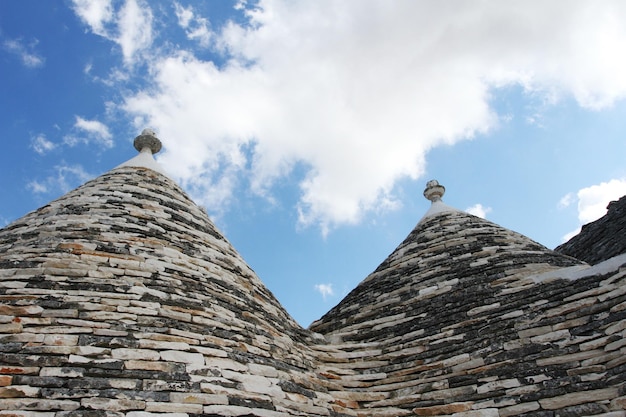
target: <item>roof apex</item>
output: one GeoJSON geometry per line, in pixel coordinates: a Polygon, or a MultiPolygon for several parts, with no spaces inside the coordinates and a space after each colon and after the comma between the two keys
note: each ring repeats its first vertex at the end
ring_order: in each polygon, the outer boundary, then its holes
{"type": "Polygon", "coordinates": [[[169,176],[163,168],[154,158],[153,155],[159,152],[162,147],[162,143],[156,135],[155,131],[151,129],[144,129],[134,140],[134,146],[139,152],[139,154],[127,161],[115,167],[115,169],[123,167],[140,167],[150,169],[166,176],[169,176]]]}
{"type": "Polygon", "coordinates": [[[423,193],[425,198],[431,201],[431,206],[429,209],[420,220],[418,224],[427,218],[441,213],[450,212],[459,212],[461,211],[442,202],[442,198],[445,193],[445,187],[437,182],[439,181],[433,179],[433,180],[428,181],[425,189],[423,193]]]}

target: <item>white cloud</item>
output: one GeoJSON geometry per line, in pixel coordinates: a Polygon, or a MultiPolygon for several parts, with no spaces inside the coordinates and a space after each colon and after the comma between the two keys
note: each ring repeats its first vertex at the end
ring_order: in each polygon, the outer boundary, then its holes
{"type": "Polygon", "coordinates": [[[575,194],[573,193],[568,193],[559,200],[557,207],[560,209],[564,209],[570,206],[575,200],[575,194]]]}
{"type": "Polygon", "coordinates": [[[145,50],[152,45],[153,37],[152,22],[153,18],[152,11],[143,0],[126,0],[120,8],[116,10],[111,0],[73,0],[73,9],[78,16],[91,30],[95,34],[115,42],[121,47],[123,57],[125,64],[133,64],[137,58],[137,53],[145,50]]]}
{"type": "Polygon", "coordinates": [[[492,207],[484,207],[482,204],[478,203],[468,208],[467,207],[465,211],[470,214],[483,218],[486,218],[486,215],[492,211],[492,207]]]}
{"type": "Polygon", "coordinates": [[[184,29],[188,28],[194,16],[193,9],[191,6],[186,8],[176,1],[174,4],[175,9],[175,13],[178,19],[178,24],[184,29]]]}
{"type": "Polygon", "coordinates": [[[92,32],[100,36],[109,37],[109,30],[104,26],[113,20],[114,16],[112,2],[111,0],[73,0],[75,13],[81,18],[81,20],[91,28],[92,32]]]}
{"type": "Polygon", "coordinates": [[[38,154],[43,155],[55,149],[57,145],[46,138],[45,134],[41,134],[31,139],[31,146],[38,154]]]}
{"type": "Polygon", "coordinates": [[[38,54],[33,51],[34,47],[39,43],[36,39],[28,45],[26,45],[20,40],[12,39],[14,40],[6,40],[2,43],[5,50],[18,56],[26,67],[33,68],[40,67],[44,65],[45,59],[38,54]]]}
{"type": "Polygon", "coordinates": [[[54,174],[49,176],[43,180],[33,180],[27,184],[27,188],[36,194],[53,193],[63,194],[68,192],[93,177],[93,175],[88,173],[81,165],[70,165],[63,164],[54,167],[54,174]]]}
{"type": "Polygon", "coordinates": [[[334,290],[332,284],[316,284],[314,287],[316,291],[318,291],[322,296],[325,301],[327,297],[335,295],[334,290]]]}
{"type": "Polygon", "coordinates": [[[107,126],[101,122],[96,120],[88,120],[76,115],[75,119],[74,129],[80,132],[80,135],[74,134],[66,135],[64,138],[64,143],[69,146],[74,146],[79,143],[87,143],[94,142],[98,143],[102,146],[109,148],[113,146],[112,134],[110,132],[107,126]]]}
{"type": "Polygon", "coordinates": [[[153,37],[152,28],[152,13],[150,8],[143,2],[135,0],[127,0],[119,12],[119,22],[118,20],[119,33],[117,41],[121,45],[125,62],[132,62],[137,51],[143,50],[151,45],[153,37]]]}
{"type": "MultiPolygon", "coordinates": [[[[619,179],[612,179],[609,181],[581,189],[576,194],[577,202],[578,218],[580,226],[594,221],[600,218],[606,214],[608,204],[612,201],[617,200],[626,194],[626,177],[619,179]]],[[[581,226],[576,229],[566,234],[563,238],[564,242],[570,239],[581,231],[581,226]]],[[[572,194],[570,193],[564,197],[564,199],[572,194]]]]}
{"type": "Polygon", "coordinates": [[[191,6],[186,8],[175,1],[175,13],[178,19],[178,23],[185,31],[188,39],[198,41],[200,45],[205,47],[209,46],[211,38],[211,33],[209,21],[205,18],[196,16],[191,6]]]}
{"type": "Polygon", "coordinates": [[[578,218],[582,225],[596,220],[606,214],[608,202],[618,199],[626,194],[626,178],[622,179],[615,179],[585,188],[579,190],[577,194],[578,200],[578,218]]]}
{"type": "MultiPolygon", "coordinates": [[[[281,0],[265,0],[247,7],[248,26],[232,22],[210,34],[216,52],[225,54],[229,60],[218,65],[200,59],[185,50],[166,55],[154,49],[147,89],[126,96],[123,107],[140,128],[153,125],[160,132],[166,148],[159,160],[171,174],[193,189],[194,198],[212,210],[222,207],[245,177],[254,192],[270,196],[275,180],[291,173],[296,164],[310,168],[300,184],[301,197],[297,208],[301,225],[319,225],[325,232],[338,225],[360,221],[364,214],[394,202],[394,185],[402,178],[416,179],[424,173],[426,152],[433,147],[465,140],[494,128],[500,122],[490,103],[492,89],[518,84],[548,107],[564,96],[574,97],[582,107],[600,109],[626,97],[626,55],[621,53],[626,42],[626,2],[587,2],[583,1],[459,3],[452,9],[440,1],[378,1],[374,0],[297,2],[281,0]]],[[[188,30],[203,20],[196,11],[177,5],[177,23],[188,30]]],[[[152,21],[148,6],[143,5],[144,17],[133,20],[152,21]]],[[[132,43],[149,47],[149,37],[132,43]]]]}
{"type": "Polygon", "coordinates": [[[48,187],[43,183],[39,181],[35,180],[33,180],[27,184],[27,188],[28,188],[33,192],[37,194],[47,193],[48,191],[48,187]]]}

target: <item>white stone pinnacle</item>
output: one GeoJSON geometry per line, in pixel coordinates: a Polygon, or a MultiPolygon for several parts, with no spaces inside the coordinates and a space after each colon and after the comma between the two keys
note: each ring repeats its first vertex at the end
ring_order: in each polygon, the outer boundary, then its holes
{"type": "Polygon", "coordinates": [[[154,154],[158,153],[161,149],[162,145],[160,140],[156,136],[156,134],[154,130],[147,128],[142,131],[142,133],[134,139],[134,146],[139,152],[143,152],[145,148],[146,149],[150,150],[151,153],[154,154]]]}
{"type": "Polygon", "coordinates": [[[144,129],[141,134],[134,139],[134,146],[137,151],[139,151],[139,154],[115,168],[126,167],[139,167],[148,168],[167,176],[167,174],[160,165],[154,159],[153,155],[161,150],[162,144],[160,140],[156,137],[156,133],[151,129],[144,129]]]}
{"type": "Polygon", "coordinates": [[[428,211],[426,212],[420,221],[421,222],[425,219],[432,216],[447,212],[458,212],[459,210],[447,205],[442,201],[442,197],[445,192],[445,187],[439,184],[437,180],[429,180],[423,193],[423,194],[426,199],[430,200],[432,204],[428,211]]]}
{"type": "Polygon", "coordinates": [[[440,201],[445,192],[445,187],[439,184],[437,180],[430,180],[427,184],[425,189],[423,193],[425,197],[432,202],[440,201]]]}

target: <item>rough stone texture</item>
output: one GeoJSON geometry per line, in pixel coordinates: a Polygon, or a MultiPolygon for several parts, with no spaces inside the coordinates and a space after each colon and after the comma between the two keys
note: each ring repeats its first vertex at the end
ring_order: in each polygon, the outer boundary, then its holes
{"type": "Polygon", "coordinates": [[[565,255],[553,252],[518,234],[460,211],[440,211],[424,219],[386,260],[336,307],[306,330],[297,325],[198,206],[169,178],[150,169],[124,166],[107,173],[0,230],[0,416],[45,417],[345,416],[378,417],[453,415],[459,417],[625,415],[626,402],[626,259],[621,257],[593,267],[565,255]]]}
{"type": "Polygon", "coordinates": [[[557,247],[556,251],[576,258],[584,261],[590,264],[595,264],[626,252],[626,196],[622,196],[618,201],[612,201],[607,208],[607,214],[599,219],[583,226],[581,232],[565,243],[557,247]]]}

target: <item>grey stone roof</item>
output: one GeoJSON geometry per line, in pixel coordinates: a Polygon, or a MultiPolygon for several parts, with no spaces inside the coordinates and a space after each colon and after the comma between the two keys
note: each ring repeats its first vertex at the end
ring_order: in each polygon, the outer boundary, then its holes
{"type": "Polygon", "coordinates": [[[595,264],[626,252],[626,196],[622,196],[618,201],[612,201],[607,208],[607,214],[599,219],[583,226],[581,232],[565,243],[557,247],[556,251],[576,258],[582,260],[591,264],[595,264]]]}
{"type": "Polygon", "coordinates": [[[374,415],[539,416],[600,414],[612,410],[623,416],[625,404],[626,355],[626,255],[593,268],[578,260],[549,250],[528,238],[485,220],[445,206],[429,210],[433,214],[422,219],[408,236],[383,263],[333,309],[311,326],[312,330],[324,334],[335,349],[324,358],[327,366],[339,375],[343,390],[332,394],[356,402],[374,415]]]}
{"type": "MultiPolygon", "coordinates": [[[[400,314],[410,316],[413,309],[422,305],[416,301],[429,299],[450,292],[456,294],[459,311],[464,313],[483,303],[485,299],[495,300],[499,293],[516,291],[525,286],[535,285],[527,276],[583,263],[578,260],[552,251],[524,236],[501,227],[487,220],[459,211],[441,213],[423,219],[388,258],[343,300],[321,319],[310,326],[315,331],[342,334],[342,338],[365,340],[380,338],[375,329],[360,329],[356,332],[350,332],[360,323],[368,323],[372,317],[383,318],[400,314]]],[[[402,326],[393,330],[403,332],[411,332],[411,327],[402,326]]],[[[432,314],[433,319],[441,321],[441,317],[432,314]]]]}
{"type": "Polygon", "coordinates": [[[450,415],[464,417],[588,415],[625,416],[626,403],[626,254],[593,266],[549,250],[523,236],[433,200],[433,207],[397,249],[336,307],[306,330],[297,325],[206,215],[156,164],[150,154],[160,145],[148,137],[139,156],[0,230],[0,416],[41,417],[102,417],[289,416],[370,417],[450,415]]]}

